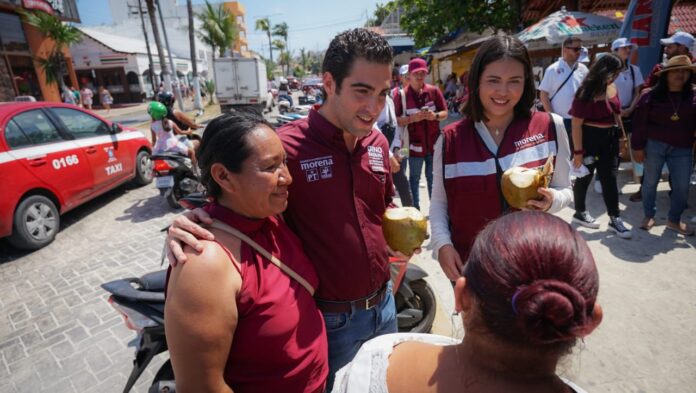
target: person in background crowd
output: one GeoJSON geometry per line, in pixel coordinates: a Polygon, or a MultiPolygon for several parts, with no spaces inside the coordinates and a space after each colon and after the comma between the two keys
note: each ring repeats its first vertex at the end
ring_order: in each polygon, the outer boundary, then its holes
{"type": "Polygon", "coordinates": [[[92,110],[93,98],[94,94],[92,90],[86,85],[82,85],[84,86],[80,92],[82,100],[83,105],[85,109],[92,110]]]}
{"type": "Polygon", "coordinates": [[[462,341],[431,334],[404,333],[381,336],[366,343],[351,363],[339,371],[333,393],[404,393],[543,392],[586,393],[581,388],[558,375],[558,367],[562,359],[570,353],[578,341],[591,334],[603,319],[603,311],[598,302],[599,277],[596,265],[587,243],[580,234],[560,218],[539,212],[523,211],[505,215],[489,223],[477,237],[467,263],[454,287],[455,309],[461,317],[466,333],[462,341]]]}
{"type": "Polygon", "coordinates": [[[186,247],[189,263],[169,268],[165,301],[166,336],[178,390],[185,392],[276,392],[323,393],[328,372],[326,331],[322,318],[312,296],[318,285],[318,278],[314,267],[302,249],[301,243],[280,217],[288,203],[288,188],[293,180],[285,163],[286,154],[278,137],[268,123],[257,115],[236,113],[215,118],[207,128],[200,148],[200,168],[207,195],[215,199],[204,208],[217,222],[212,228],[217,240],[204,242],[202,253],[186,247]],[[297,278],[269,262],[262,249],[285,264],[297,278]],[[258,244],[258,249],[244,239],[244,235],[258,244]],[[238,234],[226,230],[225,226],[233,228],[238,234]]]}
{"type": "Polygon", "coordinates": [[[588,72],[587,67],[578,61],[582,50],[581,42],[580,38],[572,37],[564,41],[562,47],[562,55],[560,59],[547,68],[539,87],[539,96],[545,112],[555,113],[563,117],[566,129],[568,131],[572,149],[572,138],[570,138],[571,126],[571,116],[568,112],[572,104],[575,94],[588,72]]]}
{"type": "Polygon", "coordinates": [[[394,110],[394,103],[392,98],[388,95],[386,99],[385,107],[376,121],[375,128],[380,129],[387,139],[390,147],[389,154],[393,181],[400,198],[402,206],[413,206],[413,203],[409,183],[405,171],[407,161],[398,148],[393,150],[391,148],[397,138],[397,134],[401,133],[394,110]],[[400,167],[403,162],[404,168],[400,167]]]}
{"type": "Polygon", "coordinates": [[[407,127],[409,135],[409,179],[414,206],[420,210],[419,186],[424,164],[427,183],[428,197],[430,198],[432,193],[433,171],[433,151],[435,141],[440,133],[439,122],[446,119],[448,115],[447,106],[441,91],[435,86],[425,83],[425,78],[428,73],[428,67],[425,59],[415,58],[409,62],[409,85],[403,90],[406,106],[403,106],[402,97],[394,97],[395,109],[399,126],[407,127]]]}
{"type": "MultiPolygon", "coordinates": [[[[372,127],[384,106],[389,91],[393,53],[390,44],[380,35],[361,27],[338,34],[331,42],[322,65],[323,75],[324,103],[317,109],[310,110],[308,117],[288,124],[276,130],[287,153],[287,166],[294,181],[289,187],[288,207],[283,218],[302,241],[305,251],[316,268],[321,284],[315,296],[318,307],[323,312],[328,337],[330,370],[327,385],[330,390],[335,372],[351,360],[365,341],[377,336],[397,331],[395,302],[392,290],[388,257],[389,251],[382,230],[382,216],[392,201],[393,186],[386,138],[372,127]],[[343,248],[339,253],[335,247],[337,243],[343,248]]],[[[190,219],[202,220],[209,223],[209,216],[199,209],[176,218],[169,232],[169,256],[172,263],[186,260],[178,241],[182,241],[196,248],[201,245],[190,233],[211,240],[212,234],[195,225],[190,219]]]]}
{"type": "Polygon", "coordinates": [[[111,94],[108,89],[106,89],[102,84],[99,88],[100,102],[103,107],[107,109],[107,114],[110,112],[111,106],[113,103],[113,98],[111,94]]]}
{"type": "Polygon", "coordinates": [[[176,100],[175,96],[170,92],[163,92],[158,94],[157,101],[165,105],[167,109],[167,119],[173,122],[176,132],[180,134],[191,136],[195,130],[196,130],[202,127],[196,124],[186,113],[173,107],[176,100]]]}
{"type": "Polygon", "coordinates": [[[573,216],[573,221],[585,227],[597,229],[600,225],[589,213],[586,208],[586,193],[596,168],[602,188],[602,194],[610,221],[609,228],[621,238],[631,239],[631,232],[624,224],[620,217],[617,180],[620,143],[626,143],[626,136],[620,119],[621,103],[614,81],[619,75],[623,66],[622,60],[614,54],[607,54],[595,61],[577,92],[571,108],[574,145],[573,156],[573,164],[576,169],[584,165],[590,173],[577,179],[573,187],[575,208],[576,212],[573,216]]]}
{"type": "Polygon", "coordinates": [[[290,103],[290,107],[294,107],[294,102],[290,91],[288,82],[285,78],[281,78],[280,81],[280,85],[278,89],[278,100],[285,99],[290,103]]]}
{"type": "MultiPolygon", "coordinates": [[[[671,36],[671,37],[659,40],[664,47],[665,62],[675,56],[682,55],[688,56],[692,63],[696,62],[692,54],[693,47],[696,41],[692,35],[686,32],[677,32],[671,36]]],[[[645,81],[644,88],[653,87],[657,84],[658,77],[657,74],[662,68],[664,64],[660,62],[654,66],[645,81]]],[[[692,75],[691,83],[696,83],[696,76],[692,75]]]]}
{"type": "Polygon", "coordinates": [[[83,106],[82,99],[81,95],[79,90],[73,86],[70,86],[70,90],[73,95],[75,102],[74,104],[77,106],[81,107],[83,106]]]}
{"type": "Polygon", "coordinates": [[[451,96],[455,96],[457,91],[457,77],[456,73],[453,73],[448,76],[445,86],[444,95],[445,99],[447,99],[451,97],[451,96]]]}
{"type": "Polygon", "coordinates": [[[61,96],[63,103],[68,104],[76,105],[75,97],[69,87],[65,86],[61,95],[61,96]]]}
{"type": "MultiPolygon", "coordinates": [[[[632,114],[638,99],[640,95],[640,91],[644,83],[643,77],[639,67],[630,63],[630,56],[632,51],[639,46],[631,42],[626,38],[619,38],[613,41],[611,48],[613,53],[615,54],[623,61],[624,65],[621,72],[614,82],[617,89],[622,107],[621,112],[621,119],[623,123],[626,134],[630,137],[632,130],[632,114]]],[[[640,190],[636,193],[631,195],[629,198],[632,202],[640,201],[640,190]]]]}
{"type": "Polygon", "coordinates": [[[187,156],[191,159],[194,169],[197,170],[197,163],[196,150],[198,150],[199,140],[191,140],[186,137],[193,132],[189,130],[182,130],[175,126],[174,122],[167,118],[167,109],[165,105],[160,102],[152,101],[148,107],[148,113],[152,117],[151,130],[151,137],[153,154],[170,153],[175,153],[187,156]]]}
{"type": "Polygon", "coordinates": [[[570,178],[570,148],[562,118],[558,115],[531,110],[535,95],[531,63],[527,50],[521,41],[511,36],[494,36],[484,42],[474,58],[469,77],[470,98],[464,109],[465,118],[446,127],[435,144],[433,197],[429,208],[432,231],[432,245],[442,269],[450,281],[456,281],[459,277],[477,233],[490,221],[508,212],[510,208],[502,196],[500,179],[504,171],[515,166],[534,168],[544,165],[550,155],[555,155],[555,169],[549,187],[537,189],[544,199],[527,201],[527,209],[556,213],[569,204],[572,196],[570,178]]]}
{"type": "Polygon", "coordinates": [[[696,95],[690,82],[696,67],[686,55],[673,56],[655,75],[658,81],[653,89],[642,94],[636,106],[633,117],[633,155],[636,162],[644,163],[644,175],[642,185],[642,199],[645,218],[641,224],[641,229],[650,230],[655,224],[657,186],[661,175],[663,164],[667,164],[671,180],[670,208],[668,214],[667,229],[689,236],[694,235],[694,230],[681,221],[681,216],[686,207],[688,197],[690,177],[693,165],[693,153],[696,125],[696,95]]]}

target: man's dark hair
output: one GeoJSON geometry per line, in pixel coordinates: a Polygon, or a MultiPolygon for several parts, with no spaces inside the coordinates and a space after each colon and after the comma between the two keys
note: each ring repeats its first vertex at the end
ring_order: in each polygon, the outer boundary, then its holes
{"type": "Polygon", "coordinates": [[[582,41],[580,38],[576,37],[567,37],[563,42],[562,47],[564,48],[571,44],[575,42],[581,43],[582,41]]]}
{"type": "MultiPolygon", "coordinates": [[[[358,28],[350,30],[344,31],[333,38],[325,54],[322,66],[322,72],[330,72],[336,84],[336,92],[340,93],[342,83],[349,73],[353,64],[357,59],[362,58],[370,62],[374,62],[382,64],[391,64],[393,60],[393,51],[390,45],[381,35],[363,28],[358,28]]],[[[323,99],[327,99],[326,91],[323,91],[323,99]]]]}
{"type": "Polygon", "coordinates": [[[480,79],[483,72],[490,63],[506,58],[517,60],[524,66],[524,90],[519,102],[514,107],[514,118],[527,118],[531,116],[531,109],[536,96],[536,91],[530,58],[526,48],[520,40],[512,36],[493,36],[483,43],[476,54],[469,72],[468,84],[470,91],[469,98],[463,110],[466,115],[475,122],[489,120],[485,117],[484,109],[479,96],[480,79]]]}
{"type": "Polygon", "coordinates": [[[243,163],[252,153],[251,147],[248,142],[248,135],[255,129],[261,126],[266,126],[273,130],[271,125],[261,116],[257,113],[252,111],[238,111],[231,114],[224,114],[211,121],[206,128],[200,145],[197,151],[198,165],[201,171],[201,182],[205,187],[209,196],[219,197],[221,193],[220,186],[216,183],[211,174],[211,168],[213,164],[220,163],[232,173],[240,173],[243,163]]]}

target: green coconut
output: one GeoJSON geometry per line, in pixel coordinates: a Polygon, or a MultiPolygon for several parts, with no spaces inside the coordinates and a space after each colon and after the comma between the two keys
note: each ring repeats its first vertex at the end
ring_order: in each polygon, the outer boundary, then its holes
{"type": "Polygon", "coordinates": [[[518,209],[522,209],[526,207],[529,200],[542,200],[543,196],[538,191],[539,188],[546,188],[549,186],[553,171],[553,155],[550,155],[543,167],[540,169],[536,168],[514,167],[504,171],[501,181],[502,194],[510,206],[518,209]]]}
{"type": "Polygon", "coordinates": [[[398,251],[407,256],[411,256],[416,249],[420,248],[426,237],[427,231],[427,220],[419,210],[413,207],[390,208],[384,212],[382,227],[385,238],[392,250],[398,251]]]}

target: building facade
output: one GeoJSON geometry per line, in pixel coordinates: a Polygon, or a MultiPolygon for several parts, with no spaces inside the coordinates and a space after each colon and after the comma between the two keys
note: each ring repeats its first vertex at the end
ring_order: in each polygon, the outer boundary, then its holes
{"type": "MultiPolygon", "coordinates": [[[[0,101],[12,101],[18,96],[33,96],[36,100],[57,101],[62,100],[58,85],[47,83],[45,75],[39,64],[38,60],[47,56],[55,46],[53,41],[45,37],[34,27],[23,22],[21,12],[44,12],[54,15],[64,22],[80,22],[75,0],[59,0],[54,1],[38,0],[0,0],[0,67],[0,101]]],[[[66,84],[76,86],[78,84],[68,47],[64,51],[67,68],[66,84]]]]}

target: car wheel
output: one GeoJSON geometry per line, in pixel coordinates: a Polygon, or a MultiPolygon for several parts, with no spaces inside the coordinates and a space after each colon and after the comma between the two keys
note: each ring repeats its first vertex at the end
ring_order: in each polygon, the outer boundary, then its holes
{"type": "Polygon", "coordinates": [[[43,247],[53,241],[59,229],[60,223],[60,218],[58,210],[53,202],[48,198],[42,195],[32,195],[22,201],[18,206],[14,215],[13,233],[8,239],[11,244],[18,248],[30,250],[35,250],[43,247]]]}
{"type": "Polygon", "coordinates": [[[134,180],[133,180],[136,185],[141,186],[146,185],[151,183],[153,179],[153,165],[151,160],[150,155],[147,151],[140,151],[136,157],[136,172],[134,180]]]}

